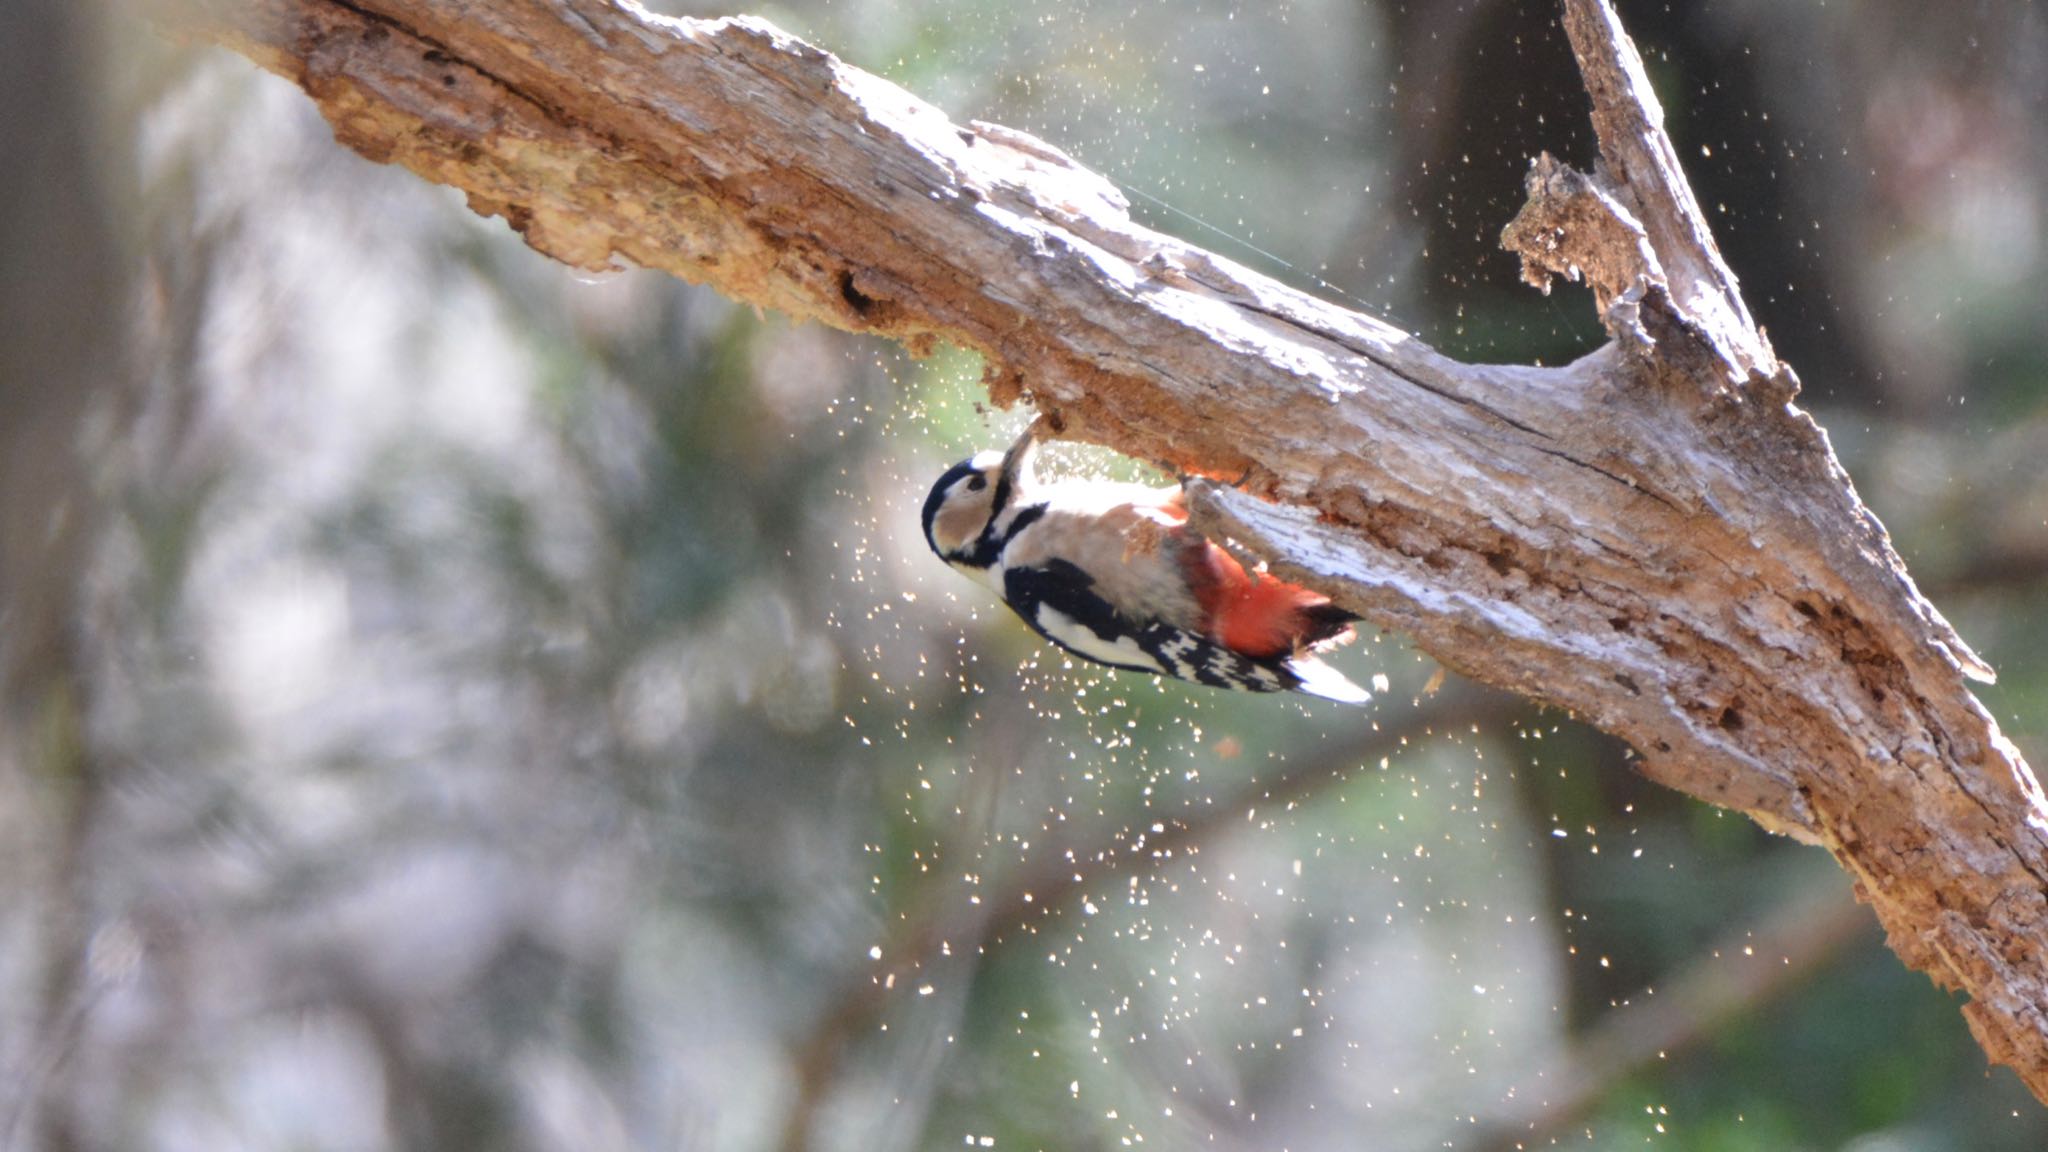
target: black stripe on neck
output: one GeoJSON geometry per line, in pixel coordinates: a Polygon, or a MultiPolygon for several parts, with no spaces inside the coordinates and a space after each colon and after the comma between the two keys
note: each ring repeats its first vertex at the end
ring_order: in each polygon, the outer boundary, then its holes
{"type": "MultiPolygon", "coordinates": [[[[959,562],[978,568],[992,567],[998,560],[1004,548],[1019,534],[1046,514],[1047,506],[1041,503],[1019,509],[1006,528],[998,536],[996,524],[1001,518],[1000,513],[992,517],[981,535],[959,562]]],[[[998,497],[1006,497],[1007,493],[999,486],[998,497]]]]}

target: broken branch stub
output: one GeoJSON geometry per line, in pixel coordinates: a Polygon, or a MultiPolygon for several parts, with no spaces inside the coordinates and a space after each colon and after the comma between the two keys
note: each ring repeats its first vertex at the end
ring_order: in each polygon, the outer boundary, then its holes
{"type": "Polygon", "coordinates": [[[1811,419],[1791,403],[1797,384],[1755,327],[1683,179],[1633,48],[1602,0],[1566,0],[1565,21],[1591,93],[1603,163],[1590,177],[1539,164],[1529,206],[1508,238],[1534,278],[1575,271],[1591,278],[1612,342],[1563,369],[1458,364],[1377,319],[1338,308],[1131,221],[1116,188],[1040,140],[989,124],[956,125],[935,108],[757,20],[670,20],[609,0],[172,0],[171,21],[236,49],[305,88],[350,148],[465,191],[474,210],[501,215],[538,250],[585,269],[627,261],[712,285],[733,297],[924,348],[942,338],[982,352],[997,403],[1026,395],[1067,434],[1187,473],[1247,477],[1246,490],[1196,485],[1196,518],[1472,677],[1572,710],[1633,744],[1647,776],[1827,847],[1856,878],[1903,959],[1972,996],[1964,1010],[1985,1049],[2048,1100],[2048,806],[2025,763],[1966,687],[1990,673],[1917,590],[1811,419]]]}

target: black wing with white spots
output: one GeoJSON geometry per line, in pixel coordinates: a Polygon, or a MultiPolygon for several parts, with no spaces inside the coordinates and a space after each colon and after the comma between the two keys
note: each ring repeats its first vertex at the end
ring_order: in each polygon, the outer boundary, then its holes
{"type": "Polygon", "coordinates": [[[1094,590],[1094,580],[1070,561],[1057,560],[1043,566],[1008,568],[1004,574],[1004,599],[1032,628],[1061,648],[1090,661],[1118,669],[1164,675],[1220,688],[1264,692],[1285,691],[1299,686],[1302,679],[1285,665],[1285,657],[1268,661],[1253,660],[1210,639],[1158,621],[1137,622],[1119,612],[1094,590]]]}

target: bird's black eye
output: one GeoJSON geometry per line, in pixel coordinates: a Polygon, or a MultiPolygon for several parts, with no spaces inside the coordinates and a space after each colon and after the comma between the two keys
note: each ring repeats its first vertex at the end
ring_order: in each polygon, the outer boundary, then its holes
{"type": "Polygon", "coordinates": [[[970,479],[967,486],[970,491],[979,491],[985,489],[988,483],[987,478],[983,475],[977,474],[970,479]]]}

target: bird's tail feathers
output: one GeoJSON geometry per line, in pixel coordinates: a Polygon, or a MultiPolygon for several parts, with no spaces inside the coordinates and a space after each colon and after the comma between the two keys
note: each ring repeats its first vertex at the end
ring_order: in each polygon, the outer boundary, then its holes
{"type": "Polygon", "coordinates": [[[1281,666],[1297,680],[1293,686],[1296,691],[1341,703],[1361,705],[1370,702],[1372,696],[1370,692],[1352,681],[1330,665],[1312,656],[1298,655],[1285,661],[1281,666]]]}
{"type": "Polygon", "coordinates": [[[1357,614],[1328,601],[1299,608],[1299,618],[1303,625],[1303,642],[1311,648],[1350,643],[1357,635],[1351,626],[1362,619],[1357,614]]]}

